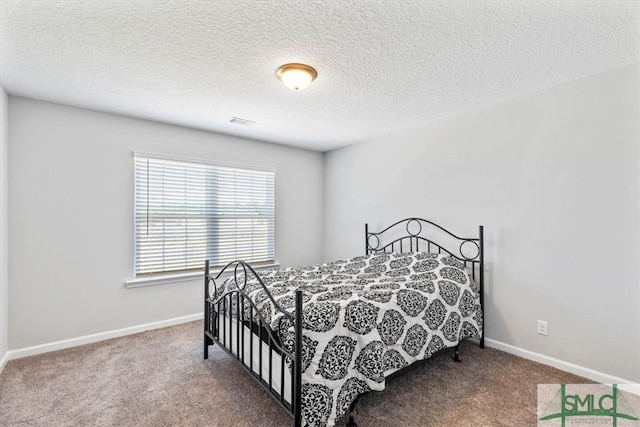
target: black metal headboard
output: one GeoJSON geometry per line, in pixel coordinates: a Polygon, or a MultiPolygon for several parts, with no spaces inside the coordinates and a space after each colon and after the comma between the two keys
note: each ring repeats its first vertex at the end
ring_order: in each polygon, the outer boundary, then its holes
{"type": "MultiPolygon", "coordinates": [[[[370,232],[368,224],[365,224],[365,254],[392,252],[425,252],[446,253],[458,259],[470,270],[473,280],[478,282],[481,308],[484,314],[484,276],[483,225],[479,226],[478,237],[460,237],[441,226],[429,220],[418,218],[408,218],[399,221],[378,232],[370,232]]],[[[479,346],[484,347],[484,326],[479,346]]]]}

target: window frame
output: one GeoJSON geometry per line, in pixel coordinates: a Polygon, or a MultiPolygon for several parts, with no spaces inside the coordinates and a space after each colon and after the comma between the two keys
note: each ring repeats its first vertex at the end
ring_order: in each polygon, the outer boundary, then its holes
{"type": "Polygon", "coordinates": [[[132,153],[133,168],[133,279],[125,280],[125,284],[127,288],[196,280],[202,276],[202,272],[193,269],[165,272],[141,273],[137,271],[137,256],[136,252],[138,247],[136,209],[138,186],[136,179],[136,158],[144,158],[163,161],[162,160],[223,168],[229,168],[250,171],[273,173],[273,261],[252,264],[256,270],[280,266],[276,261],[276,226],[275,222],[276,210],[275,204],[276,200],[276,188],[277,168],[270,167],[215,161],[177,156],[136,151],[132,153]]]}

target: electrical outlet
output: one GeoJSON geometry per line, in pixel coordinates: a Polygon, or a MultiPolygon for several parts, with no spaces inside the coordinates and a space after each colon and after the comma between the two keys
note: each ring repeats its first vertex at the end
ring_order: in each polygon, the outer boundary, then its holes
{"type": "Polygon", "coordinates": [[[547,321],[538,320],[537,323],[537,333],[541,335],[547,336],[548,334],[548,325],[547,321]]]}

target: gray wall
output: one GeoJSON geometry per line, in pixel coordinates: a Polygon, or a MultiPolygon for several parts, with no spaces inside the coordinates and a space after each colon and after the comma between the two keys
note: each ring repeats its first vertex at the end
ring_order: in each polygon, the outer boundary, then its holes
{"type": "Polygon", "coordinates": [[[363,253],[363,223],[379,227],[406,216],[427,217],[462,234],[474,235],[478,224],[485,224],[487,237],[486,337],[491,339],[636,382],[640,382],[640,294],[639,249],[640,163],[639,150],[640,130],[639,87],[640,65],[636,64],[499,104],[432,123],[419,129],[329,152],[325,159],[325,259],[349,257],[363,253]],[[536,319],[549,321],[549,336],[536,334],[536,319]]]}
{"type": "Polygon", "coordinates": [[[2,360],[8,349],[8,97],[4,89],[0,85],[0,360],[2,360]]]}
{"type": "Polygon", "coordinates": [[[133,150],[277,168],[276,183],[276,259],[285,266],[319,263],[322,258],[322,211],[323,157],[321,153],[253,141],[9,96],[9,212],[11,219],[11,233],[9,241],[10,282],[9,349],[16,349],[202,312],[202,280],[126,290],[122,283],[133,276],[133,150]]]}

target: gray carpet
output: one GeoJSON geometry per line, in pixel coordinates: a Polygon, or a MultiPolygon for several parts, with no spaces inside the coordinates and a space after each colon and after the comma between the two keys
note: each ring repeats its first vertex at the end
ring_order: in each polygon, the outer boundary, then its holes
{"type": "MultiPolygon", "coordinates": [[[[193,322],[185,324],[31,357],[9,361],[0,377],[0,426],[291,426],[291,419],[244,371],[216,346],[211,347],[208,361],[202,359],[202,322],[193,322]]],[[[414,371],[388,384],[386,390],[369,394],[361,399],[356,420],[359,427],[394,426],[536,426],[537,383],[587,383],[586,379],[493,349],[480,349],[468,342],[461,346],[461,363],[454,363],[448,354],[438,354],[414,371]]]]}

